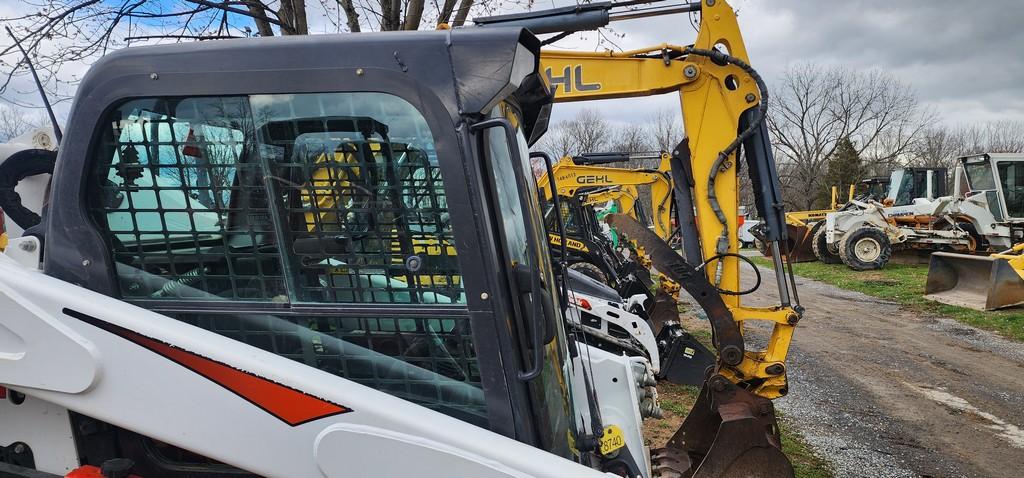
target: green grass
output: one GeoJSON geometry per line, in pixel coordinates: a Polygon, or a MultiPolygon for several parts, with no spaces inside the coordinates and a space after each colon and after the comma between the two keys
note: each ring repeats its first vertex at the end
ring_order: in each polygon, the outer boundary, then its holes
{"type": "MultiPolygon", "coordinates": [[[[833,473],[827,462],[815,454],[794,425],[776,410],[779,415],[780,433],[784,452],[793,465],[796,478],[831,478],[833,473]]],[[[659,402],[662,409],[675,415],[677,420],[660,420],[656,426],[658,435],[669,436],[679,424],[675,423],[687,415],[695,402],[699,393],[699,387],[674,384],[663,382],[659,384],[659,402]]]]}
{"type": "Polygon", "coordinates": [[[779,417],[780,433],[784,452],[792,463],[797,478],[833,478],[833,473],[827,462],[813,453],[811,448],[793,426],[789,425],[784,417],[779,417]]]}
{"type": "MultiPolygon", "coordinates": [[[[947,317],[978,328],[993,331],[1013,340],[1024,341],[1024,311],[1017,310],[1001,311],[980,311],[934,302],[923,298],[927,273],[927,265],[888,264],[884,269],[873,271],[855,271],[842,264],[825,264],[818,261],[793,264],[795,274],[800,276],[834,285],[841,288],[860,292],[899,303],[916,312],[947,317]]],[[[754,262],[762,266],[771,267],[770,261],[760,257],[753,257],[754,262]]]]}

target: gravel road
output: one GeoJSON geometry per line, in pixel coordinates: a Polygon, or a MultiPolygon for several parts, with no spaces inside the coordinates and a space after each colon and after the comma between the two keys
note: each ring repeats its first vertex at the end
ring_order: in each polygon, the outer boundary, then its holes
{"type": "MultiPolygon", "coordinates": [[[[1024,346],[948,319],[918,316],[890,302],[798,277],[799,294],[807,313],[797,329],[789,359],[790,395],[776,402],[783,413],[794,421],[820,455],[831,462],[839,477],[1024,477],[1024,346]]],[[[767,285],[744,300],[749,305],[776,305],[776,292],[767,285]]]]}

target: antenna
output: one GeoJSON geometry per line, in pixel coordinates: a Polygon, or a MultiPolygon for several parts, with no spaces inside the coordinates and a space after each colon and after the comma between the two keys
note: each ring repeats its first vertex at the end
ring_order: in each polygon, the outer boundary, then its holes
{"type": "Polygon", "coordinates": [[[27,52],[22,46],[20,41],[14,34],[9,26],[4,26],[7,32],[23,55],[25,61],[32,75],[50,119],[54,132],[57,144],[60,145],[62,138],[62,133],[59,127],[51,105],[44,90],[40,80],[27,52]]]}

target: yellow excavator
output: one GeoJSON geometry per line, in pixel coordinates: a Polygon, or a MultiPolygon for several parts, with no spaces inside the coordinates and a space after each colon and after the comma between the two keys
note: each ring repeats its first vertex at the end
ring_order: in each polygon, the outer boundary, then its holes
{"type": "MultiPolygon", "coordinates": [[[[666,151],[658,154],[597,153],[563,157],[551,167],[557,189],[557,194],[564,197],[571,197],[584,191],[591,195],[595,189],[606,188],[602,196],[592,196],[587,199],[595,203],[614,198],[622,201],[623,212],[635,215],[638,196],[638,187],[649,187],[651,200],[649,211],[655,232],[667,242],[673,231],[671,222],[672,196],[671,157],[666,151]],[[659,158],[659,166],[654,169],[637,169],[607,166],[607,164],[647,158],[659,158]],[[616,191],[608,188],[621,188],[616,191]]],[[[554,193],[549,186],[550,182],[546,172],[538,181],[538,187],[546,200],[550,201],[554,193]]]]}
{"type": "MultiPolygon", "coordinates": [[[[792,475],[792,468],[778,447],[779,439],[771,400],[788,394],[785,361],[795,325],[803,315],[790,266],[788,275],[783,260],[786,250],[785,213],[766,123],[768,93],[764,81],[750,65],[734,12],[725,0],[704,0],[700,3],[701,21],[698,36],[690,46],[663,44],[633,50],[592,52],[541,50],[540,66],[554,90],[555,102],[586,101],[676,93],[679,97],[686,136],[669,154],[671,158],[658,170],[671,176],[676,221],[681,233],[682,256],[658,235],[627,215],[610,215],[608,223],[646,249],[657,269],[682,286],[707,312],[719,357],[683,427],[669,441],[667,451],[654,461],[682,460],[695,465],[694,457],[700,456],[701,467],[728,462],[729,471],[762,476],[792,475]],[[740,263],[747,260],[739,254],[738,224],[738,173],[741,148],[752,183],[756,207],[765,224],[764,240],[773,253],[775,281],[780,299],[777,306],[753,307],[742,305],[741,296],[754,290],[761,282],[759,274],[754,288],[741,289],[740,263]],[[741,331],[750,319],[772,323],[766,348],[747,348],[741,331]],[[695,436],[705,437],[698,446],[683,445],[685,436],[693,445],[695,436]],[[749,447],[750,439],[767,446],[749,447]]],[[[521,24],[539,34],[556,33],[546,44],[570,31],[594,28],[615,20],[647,16],[648,12],[629,11],[611,17],[610,3],[570,6],[564,11],[574,17],[573,27],[551,28],[551,17],[527,14],[502,16],[476,20],[481,25],[521,24]]],[[[678,7],[683,11],[691,11],[691,4],[678,7]]]]}

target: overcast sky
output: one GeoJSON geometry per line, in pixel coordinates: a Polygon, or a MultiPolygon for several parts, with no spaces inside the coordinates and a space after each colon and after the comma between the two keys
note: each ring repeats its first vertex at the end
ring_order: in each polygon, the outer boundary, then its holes
{"type": "MultiPolygon", "coordinates": [[[[1024,50],[1024,0],[990,0],[970,2],[949,0],[862,0],[832,1],[810,0],[731,0],[739,13],[740,24],[753,66],[771,83],[790,64],[804,62],[843,66],[854,69],[883,69],[914,88],[923,103],[934,108],[948,125],[1000,119],[1024,120],[1024,50]]],[[[630,49],[662,43],[688,44],[697,36],[685,14],[614,23],[611,36],[619,48],[630,49]]],[[[556,105],[554,120],[569,118],[582,108],[593,108],[617,122],[643,122],[660,109],[679,109],[675,94],[658,97],[556,105]]],[[[559,48],[593,50],[597,45],[594,34],[577,35],[556,43],[559,48]]],[[[32,91],[26,77],[4,98],[39,104],[36,94],[18,94],[15,90],[32,91]]],[[[0,17],[10,16],[27,7],[14,0],[0,0],[0,17]]],[[[564,0],[540,0],[533,5],[537,9],[572,4],[564,0]]],[[[67,75],[81,74],[87,65],[68,65],[67,75]]],[[[0,44],[9,43],[5,35],[0,44]]],[[[59,107],[65,113],[68,104],[59,107]]]]}
{"type": "MultiPolygon", "coordinates": [[[[740,26],[753,65],[770,83],[790,64],[808,62],[866,70],[876,68],[889,72],[915,89],[922,103],[935,108],[944,122],[952,124],[1002,119],[1024,120],[1024,0],[990,0],[969,2],[948,0],[730,0],[738,11],[740,26]]],[[[697,36],[684,15],[676,15],[614,23],[614,31],[625,36],[617,42],[624,50],[663,43],[688,44],[697,36]]],[[[641,121],[660,108],[678,108],[675,95],[652,98],[556,105],[555,120],[571,117],[578,109],[599,106],[602,112],[627,122],[641,121]]],[[[593,48],[594,42],[575,39],[564,45],[593,48]]]]}

